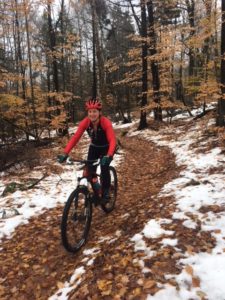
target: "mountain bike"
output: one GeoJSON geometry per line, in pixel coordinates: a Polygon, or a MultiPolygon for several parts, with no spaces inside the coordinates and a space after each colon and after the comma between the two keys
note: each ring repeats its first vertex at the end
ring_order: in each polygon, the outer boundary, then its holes
{"type": "MultiPolygon", "coordinates": [[[[73,192],[70,195],[65,205],[63,212],[61,224],[61,236],[63,245],[67,251],[74,253],[78,251],[86,242],[90,228],[91,224],[92,216],[92,211],[93,205],[96,206],[100,205],[104,212],[109,213],[114,209],[117,196],[118,183],[116,170],[113,166],[109,166],[110,178],[110,182],[109,198],[107,202],[103,201],[102,195],[99,195],[99,192],[94,189],[92,179],[97,176],[102,183],[102,178],[101,174],[95,173],[89,174],[85,174],[84,173],[82,177],[78,177],[78,181],[77,186],[73,192]]],[[[92,165],[96,167],[100,165],[101,160],[100,159],[92,161],[88,160],[73,160],[69,159],[70,163],[75,162],[83,166],[79,169],[81,170],[86,169],[92,165]]]]}

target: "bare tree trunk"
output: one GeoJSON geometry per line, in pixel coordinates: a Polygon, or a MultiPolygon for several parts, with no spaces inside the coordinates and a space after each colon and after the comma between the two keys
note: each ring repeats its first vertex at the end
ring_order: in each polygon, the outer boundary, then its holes
{"type": "Polygon", "coordinates": [[[79,95],[81,98],[82,100],[83,96],[83,86],[82,69],[82,56],[83,52],[82,41],[82,34],[80,22],[80,18],[78,14],[77,19],[78,23],[79,37],[80,37],[79,42],[79,87],[78,92],[79,90],[79,95]]]}
{"type": "MultiPolygon", "coordinates": [[[[157,102],[158,107],[154,109],[154,119],[160,121],[162,121],[162,110],[160,106],[160,82],[158,66],[157,62],[154,60],[152,60],[151,63],[152,80],[153,86],[153,99],[156,104],[157,102]]],[[[151,56],[155,55],[157,53],[156,46],[156,36],[154,28],[154,19],[153,2],[152,0],[148,0],[147,3],[148,13],[149,27],[150,47],[149,51],[151,56]]]]}
{"type": "MultiPolygon", "coordinates": [[[[141,107],[143,107],[147,105],[147,49],[148,51],[147,44],[147,24],[146,9],[145,0],[141,0],[140,4],[141,6],[141,26],[142,46],[142,94],[141,107]]],[[[146,111],[142,109],[141,110],[140,121],[138,129],[141,130],[147,127],[146,111]]]]}
{"type": "Polygon", "coordinates": [[[35,104],[35,98],[34,93],[32,68],[31,51],[30,39],[29,28],[28,24],[27,11],[28,7],[26,7],[26,3],[27,2],[23,1],[24,7],[25,21],[27,40],[28,55],[29,69],[30,84],[31,94],[31,99],[33,118],[35,135],[37,139],[38,135],[37,124],[37,122],[35,104]]]}
{"type": "Polygon", "coordinates": [[[23,59],[22,55],[21,44],[20,29],[18,15],[18,5],[17,0],[15,0],[15,22],[16,26],[17,42],[18,60],[19,60],[20,72],[22,76],[22,97],[25,101],[26,97],[26,91],[25,74],[25,68],[24,68],[22,63],[23,59]]]}
{"type": "Polygon", "coordinates": [[[214,3],[214,29],[215,33],[213,37],[213,41],[212,42],[214,46],[214,65],[215,73],[217,81],[218,83],[220,76],[220,68],[218,66],[219,51],[218,34],[217,16],[218,7],[217,9],[218,4],[216,0],[214,3]]]}
{"type": "MultiPolygon", "coordinates": [[[[204,82],[207,83],[208,79],[208,65],[210,58],[210,51],[211,53],[210,43],[212,39],[212,35],[211,35],[205,39],[204,44],[203,50],[204,58],[203,67],[204,65],[204,82]]],[[[209,29],[210,27],[211,29],[211,18],[212,4],[212,0],[203,0],[205,6],[206,12],[206,16],[208,23],[207,25],[209,29]]],[[[204,98],[203,107],[203,113],[207,112],[206,111],[206,102],[204,98]]]]}
{"type": "Polygon", "coordinates": [[[91,1],[91,5],[92,19],[92,35],[93,53],[93,75],[92,92],[92,97],[95,98],[97,97],[97,80],[96,63],[96,24],[96,17],[95,8],[93,2],[94,1],[91,1]]]}
{"type": "Polygon", "coordinates": [[[61,56],[62,73],[62,77],[63,91],[67,90],[66,89],[65,71],[65,63],[64,52],[65,34],[65,28],[64,19],[65,7],[64,0],[61,0],[61,10],[60,14],[61,20],[60,26],[62,43],[61,54],[62,58],[61,56]]]}
{"type": "MultiPolygon", "coordinates": [[[[15,8],[15,24],[16,28],[17,46],[17,52],[19,64],[19,68],[22,79],[21,81],[22,91],[22,97],[26,102],[26,89],[25,72],[25,68],[23,65],[23,60],[21,46],[21,36],[19,23],[18,8],[18,4],[17,0],[14,0],[15,8]]],[[[25,112],[25,124],[27,129],[29,130],[29,127],[27,121],[27,115],[25,112]]],[[[26,137],[27,141],[29,140],[29,136],[26,131],[26,137]]]]}
{"type": "MultiPolygon", "coordinates": [[[[191,38],[194,36],[195,32],[195,1],[193,0],[185,0],[187,8],[189,23],[191,29],[190,33],[189,38],[191,38]]],[[[193,47],[191,45],[189,48],[189,75],[190,77],[194,75],[195,60],[195,56],[193,47]]]]}
{"type": "Polygon", "coordinates": [[[141,29],[142,31],[141,26],[141,22],[137,15],[135,11],[134,4],[133,6],[132,0],[128,0],[129,3],[131,7],[133,16],[136,22],[136,24],[138,28],[140,35],[141,33],[141,29]]]}
{"type": "Polygon", "coordinates": [[[53,75],[53,79],[54,91],[58,92],[59,90],[58,71],[57,59],[55,54],[56,48],[55,50],[56,44],[55,30],[53,29],[51,13],[51,2],[52,1],[48,0],[47,8],[48,14],[48,27],[50,42],[50,48],[52,57],[53,75]]]}
{"type": "Polygon", "coordinates": [[[100,41],[100,37],[99,34],[100,32],[99,27],[97,22],[96,27],[96,33],[97,31],[96,38],[96,54],[98,65],[99,83],[99,93],[102,99],[105,99],[106,96],[104,75],[104,64],[103,53],[100,41]]]}
{"type": "MultiPolygon", "coordinates": [[[[19,73],[19,65],[18,52],[16,40],[17,39],[16,36],[16,29],[15,22],[13,22],[13,39],[14,47],[15,59],[15,63],[16,73],[19,73]]],[[[16,84],[16,95],[19,96],[19,83],[17,79],[16,84]]]]}
{"type": "Polygon", "coordinates": [[[225,0],[221,0],[222,15],[221,34],[221,93],[222,93],[221,97],[218,101],[218,109],[216,121],[217,126],[225,126],[225,0]]]}
{"type": "MultiPolygon", "coordinates": [[[[193,115],[188,107],[188,104],[186,102],[184,93],[183,76],[183,64],[184,56],[184,52],[181,48],[180,64],[179,71],[179,79],[177,87],[177,100],[181,100],[183,103],[187,108],[187,110],[190,116],[192,117],[193,115]]],[[[184,38],[183,33],[181,36],[183,41],[184,38]]]]}

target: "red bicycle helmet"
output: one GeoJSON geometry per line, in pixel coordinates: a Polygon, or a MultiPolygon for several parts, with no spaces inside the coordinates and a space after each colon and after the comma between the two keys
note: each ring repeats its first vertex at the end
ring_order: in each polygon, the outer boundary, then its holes
{"type": "Polygon", "coordinates": [[[102,109],[102,105],[101,101],[97,98],[92,98],[88,100],[85,104],[86,110],[92,109],[96,109],[100,110],[102,109]]]}

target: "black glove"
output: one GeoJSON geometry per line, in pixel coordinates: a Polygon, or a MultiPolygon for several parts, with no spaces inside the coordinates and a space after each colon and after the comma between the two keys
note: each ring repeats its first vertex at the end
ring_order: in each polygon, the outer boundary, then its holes
{"type": "Polygon", "coordinates": [[[101,160],[101,165],[104,166],[110,165],[111,161],[112,161],[112,157],[110,156],[103,156],[103,158],[101,160]]]}
{"type": "Polygon", "coordinates": [[[57,161],[60,163],[62,163],[66,161],[68,157],[68,155],[66,154],[62,154],[57,156],[57,161]]]}

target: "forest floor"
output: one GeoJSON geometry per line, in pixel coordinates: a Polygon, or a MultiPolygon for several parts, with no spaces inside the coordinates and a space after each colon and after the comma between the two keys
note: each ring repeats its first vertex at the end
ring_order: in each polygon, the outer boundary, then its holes
{"type": "MultiPolygon", "coordinates": [[[[185,226],[183,218],[173,218],[178,205],[174,194],[160,194],[164,187],[171,182],[179,178],[187,166],[177,163],[175,154],[166,146],[166,142],[176,141],[195,128],[194,120],[189,122],[179,120],[170,125],[164,124],[159,131],[158,125],[153,123],[144,131],[144,135],[135,132],[136,125],[116,130],[122,146],[122,153],[120,161],[117,165],[119,188],[116,208],[109,214],[105,214],[100,207],[94,208],[94,214],[87,244],[76,254],[67,253],[61,244],[60,231],[60,224],[63,206],[60,204],[30,218],[28,223],[18,226],[10,236],[2,238],[0,253],[0,299],[28,300],[33,299],[109,299],[149,299],[162,289],[168,285],[178,291],[182,288],[177,278],[184,270],[189,277],[184,279],[189,296],[175,299],[208,299],[207,295],[201,285],[201,278],[195,274],[194,268],[188,264],[182,264],[180,260],[188,254],[193,255],[197,253],[211,253],[216,246],[215,230],[202,230],[201,221],[196,214],[189,212],[186,217],[193,222],[196,226],[185,226]],[[152,223],[153,231],[158,229],[161,233],[156,235],[140,234],[150,220],[160,220],[159,227],[152,223]],[[164,140],[165,145],[161,146],[155,142],[159,133],[164,140]],[[145,134],[151,138],[154,134],[155,141],[147,140],[145,134]]],[[[199,138],[205,136],[206,121],[200,119],[198,123],[203,130],[196,132],[198,143],[194,139],[190,145],[196,153],[202,152],[203,148],[199,138]]],[[[224,214],[225,206],[213,203],[209,205],[198,205],[201,216],[210,212],[217,214],[224,214]]],[[[63,141],[58,141],[57,148],[47,148],[39,150],[46,157],[55,156],[63,141]]],[[[207,151],[221,145],[218,139],[209,135],[207,139],[207,151]]],[[[85,141],[79,144],[76,156],[82,153],[85,141]]],[[[187,185],[194,187],[201,183],[189,179],[187,185]]],[[[218,167],[210,172],[224,174],[224,169],[218,167]]],[[[222,233],[219,228],[217,234],[222,233]]],[[[169,299],[160,297],[155,299],[169,299]]]]}

